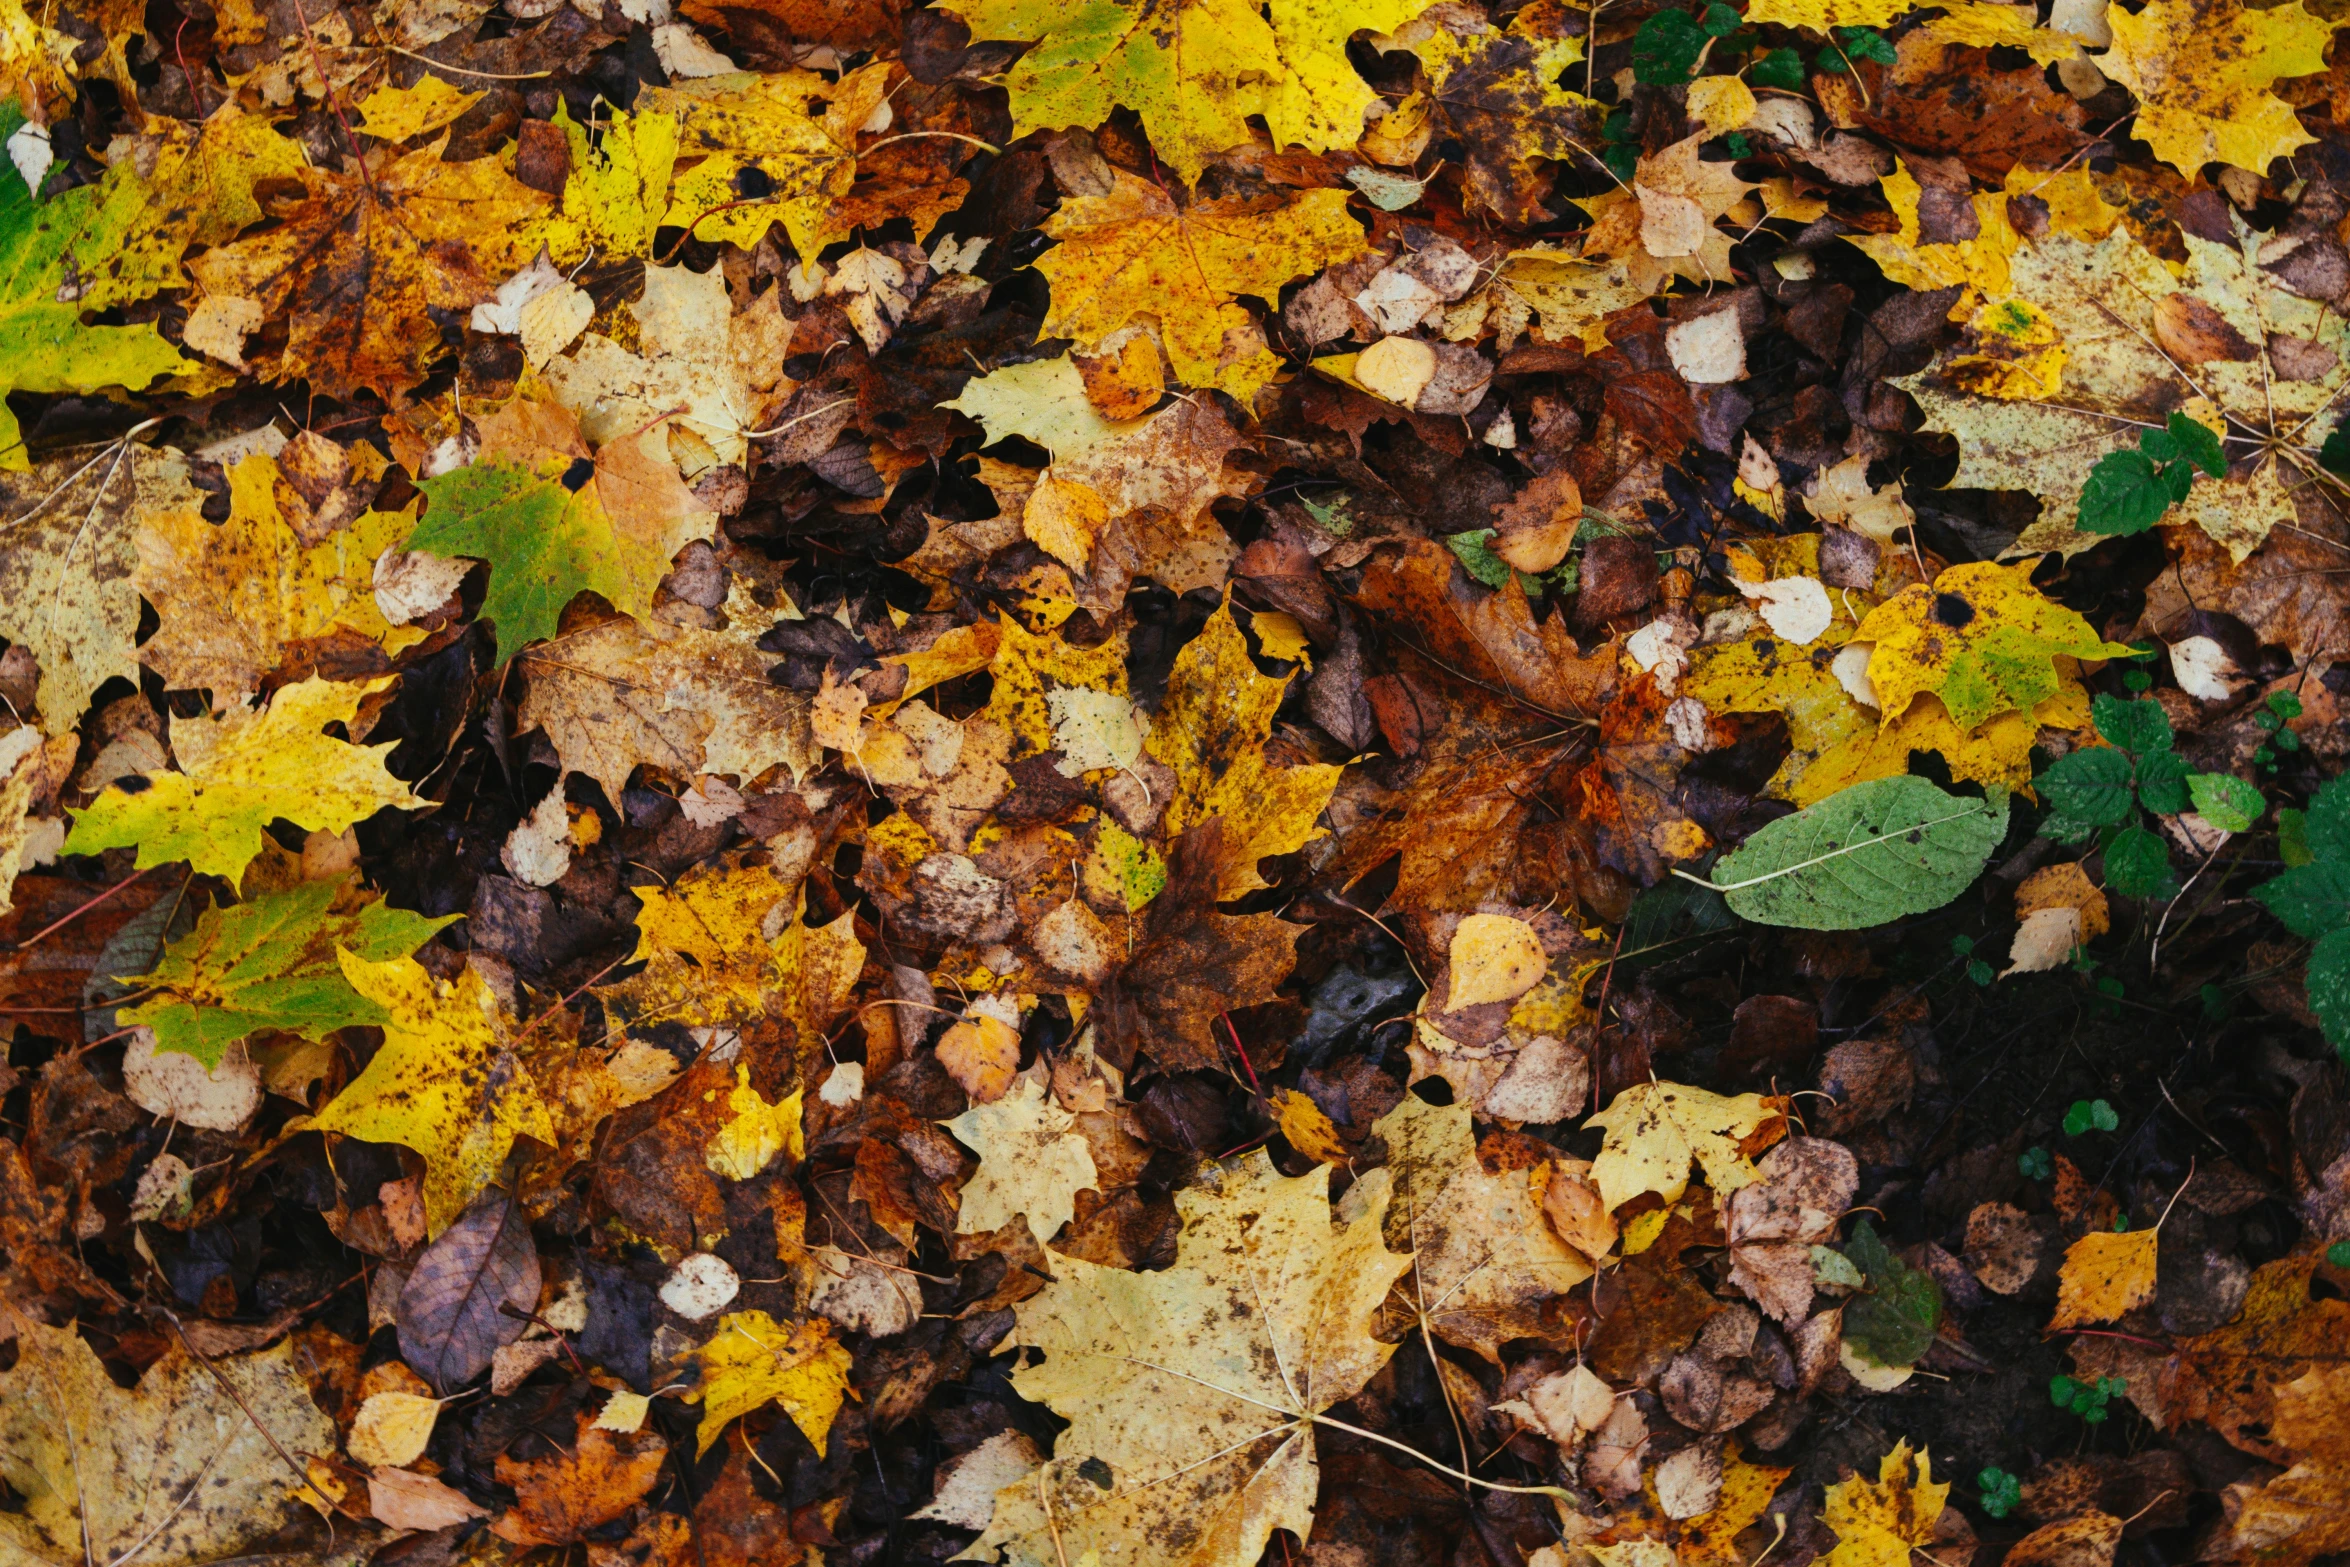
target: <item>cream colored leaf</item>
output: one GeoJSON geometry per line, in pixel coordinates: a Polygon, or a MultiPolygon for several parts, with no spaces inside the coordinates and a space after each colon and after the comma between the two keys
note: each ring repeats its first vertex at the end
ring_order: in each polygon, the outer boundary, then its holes
{"type": "Polygon", "coordinates": [[[1003,1488],[973,1555],[1033,1567],[1092,1559],[1107,1567],[1253,1567],[1279,1528],[1305,1539],[1311,1532],[1318,1475],[1311,1427],[1316,1415],[1361,1389],[1394,1352],[1371,1332],[1390,1286],[1411,1264],[1384,1244],[1390,1176],[1375,1170],[1353,1185],[1344,1215],[1333,1221],[1326,1165],[1296,1179],[1282,1177],[1260,1149],[1175,1197],[1183,1225],[1172,1267],[1137,1273],[1051,1254],[1054,1282],[1017,1308],[1016,1341],[1043,1356],[1014,1374],[1015,1389],[1069,1421],[1040,1477],[1003,1488]]]}
{"type": "Polygon", "coordinates": [[[1071,1130],[1076,1118],[1049,1099],[1039,1079],[1024,1077],[1018,1090],[941,1124],[981,1157],[978,1170],[963,1187],[956,1231],[961,1234],[989,1233],[1023,1215],[1038,1242],[1047,1244],[1073,1216],[1075,1193],[1096,1185],[1096,1169],[1085,1138],[1071,1130]]]}

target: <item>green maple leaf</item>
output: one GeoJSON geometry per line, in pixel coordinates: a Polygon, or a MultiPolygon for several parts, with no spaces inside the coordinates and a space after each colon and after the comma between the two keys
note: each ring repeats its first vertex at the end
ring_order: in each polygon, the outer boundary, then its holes
{"type": "MultiPolygon", "coordinates": [[[[129,173],[40,200],[11,163],[0,164],[0,468],[22,471],[30,465],[18,422],[4,402],[7,392],[94,392],[116,386],[140,391],[159,378],[196,368],[149,323],[121,326],[84,325],[84,303],[69,289],[69,272],[78,288],[81,269],[68,263],[130,242],[128,219],[143,204],[118,200],[129,173]]],[[[0,141],[11,137],[25,122],[21,109],[11,103],[0,106],[0,141]]]]}
{"type": "Polygon", "coordinates": [[[134,981],[166,993],[120,1013],[120,1020],[152,1028],[158,1050],[188,1053],[212,1069],[230,1044],[260,1030],[276,1030],[318,1039],[343,1026],[383,1024],[388,1016],[384,1008],[351,988],[336,956],[340,947],[374,963],[407,956],[457,916],[432,919],[357,894],[347,878],[309,882],[232,907],[211,909],[199,919],[193,931],[168,946],[154,970],[134,981]]]}
{"type": "Polygon", "coordinates": [[[507,461],[480,462],[419,484],[431,506],[405,547],[444,556],[488,561],[492,572],[480,616],[494,624],[498,659],[527,643],[553,637],[563,608],[581,591],[595,591],[621,611],[641,618],[650,613],[653,588],[670,565],[654,548],[619,533],[598,497],[592,461],[582,457],[567,464],[552,460],[535,471],[507,461]]]}

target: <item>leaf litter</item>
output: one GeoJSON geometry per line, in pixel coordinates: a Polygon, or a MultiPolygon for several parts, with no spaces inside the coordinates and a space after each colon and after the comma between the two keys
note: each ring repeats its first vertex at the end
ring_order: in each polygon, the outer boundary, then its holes
{"type": "Polygon", "coordinates": [[[2320,1561],[2344,1551],[2343,1293],[2350,1285],[2350,829],[2342,555],[2350,549],[2350,101],[2325,10],[2198,0],[2119,5],[1232,0],[248,5],[171,0],[0,15],[0,329],[0,1262],[0,1555],[29,1562],[1023,1563],[1944,1567],[2320,1561]]]}

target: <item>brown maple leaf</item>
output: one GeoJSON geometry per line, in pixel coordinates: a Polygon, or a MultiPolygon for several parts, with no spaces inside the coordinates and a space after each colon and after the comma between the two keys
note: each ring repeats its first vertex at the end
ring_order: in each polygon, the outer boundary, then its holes
{"type": "Polygon", "coordinates": [[[1295,942],[1304,929],[1269,914],[1225,915],[1216,910],[1215,893],[1232,856],[1222,818],[1212,816],[1178,838],[1169,857],[1167,884],[1144,912],[1130,958],[1104,986],[1098,1002],[1104,1055],[1126,1071],[1140,1052],[1170,1071],[1210,1069],[1225,1058],[1210,1029],[1222,1012],[1270,1000],[1295,963],[1295,942]]]}
{"type": "Polygon", "coordinates": [[[287,345],[262,371],[273,381],[308,377],[317,391],[340,398],[364,388],[389,396],[421,383],[442,342],[432,311],[462,310],[486,299],[536,251],[532,228],[548,198],[516,181],[497,159],[444,163],[436,146],[362,162],[355,172],[304,169],[302,198],[269,209],[279,226],[206,253],[188,264],[208,298],[249,301],[255,322],[289,311],[287,345]]]}

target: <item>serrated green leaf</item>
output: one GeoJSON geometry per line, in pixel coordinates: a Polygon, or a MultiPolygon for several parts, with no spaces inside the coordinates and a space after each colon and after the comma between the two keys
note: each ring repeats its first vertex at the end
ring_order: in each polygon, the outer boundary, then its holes
{"type": "MultiPolygon", "coordinates": [[[[1750,79],[1757,85],[1791,91],[1800,91],[1804,85],[1805,75],[1801,59],[1794,49],[1782,47],[1773,49],[1756,58],[1749,70],[1750,79]]],[[[2346,448],[2350,448],[2350,441],[2345,441],[2346,448]]]]}
{"type": "Polygon", "coordinates": [[[2116,834],[2106,848],[2104,860],[2106,883],[2121,895],[2137,898],[2169,897],[2176,889],[2166,844],[2159,835],[2143,827],[2131,826],[2116,834]]]}
{"type": "Polygon", "coordinates": [[[2310,799],[2305,818],[2305,840],[2311,855],[2320,860],[2350,861],[2350,773],[2326,782],[2310,799]]]}
{"type": "Polygon", "coordinates": [[[2277,812],[2277,831],[2280,859],[2289,868],[2307,865],[2315,858],[2308,841],[2307,812],[2282,806],[2277,812]]]}
{"type": "Polygon", "coordinates": [[[2350,929],[2337,929],[2320,938],[2309,956],[2305,973],[2305,989],[2310,1008],[2319,1018],[2325,1037],[2346,1060],[2350,1060],[2350,929]]]}
{"type": "Polygon", "coordinates": [[[1995,801],[1950,795],[1923,778],[1902,776],[1865,781],[1761,829],[1715,867],[1712,882],[1739,916],[1758,923],[1813,929],[1861,929],[1944,905],[1972,882],[2005,834],[2009,810],[2004,794],[1995,801]]]}
{"type": "Polygon", "coordinates": [[[1844,1307],[1843,1339],[1861,1358],[1883,1367],[1912,1366],[1931,1346],[1944,1309],[1941,1291],[1929,1272],[1907,1266],[1887,1247],[1866,1218],[1861,1218],[1842,1251],[1865,1277],[1867,1289],[1844,1307]]]}
{"type": "Polygon", "coordinates": [[[340,946],[373,963],[409,955],[458,915],[434,919],[390,907],[373,897],[357,903],[346,879],[309,882],[240,905],[207,911],[188,935],[170,945],[153,971],[137,979],[166,993],[121,1013],[121,1022],[142,1024],[155,1031],[157,1051],[186,1053],[214,1068],[229,1045],[260,1030],[276,1030],[318,1039],[344,1026],[384,1023],[388,1014],[349,986],[335,953],[340,946]]]}
{"type": "Polygon", "coordinates": [[[2172,748],[2174,740],[2172,726],[2158,702],[2142,699],[2131,700],[2100,694],[2092,699],[2092,716],[2098,734],[2111,744],[2138,755],[2172,748]]]}
{"type": "Polygon", "coordinates": [[[2168,416],[2166,432],[2180,454],[2210,477],[2219,478],[2226,476],[2226,461],[2219,436],[2206,425],[2182,413],[2174,412],[2168,416]]]}
{"type": "Polygon", "coordinates": [[[2235,833],[2249,831],[2265,809],[2265,800],[2257,789],[2232,775],[2211,773],[2190,774],[2187,782],[2194,810],[2214,827],[2223,832],[2235,833]]]}
{"type": "Polygon", "coordinates": [[[650,612],[653,589],[670,564],[656,549],[617,530],[600,500],[591,462],[582,457],[567,465],[553,459],[536,472],[503,460],[478,463],[418,483],[431,504],[406,547],[446,557],[484,559],[492,569],[480,616],[494,624],[496,656],[500,661],[525,644],[554,636],[562,610],[581,591],[596,591],[618,609],[641,618],[650,612]]]}
{"type": "Polygon", "coordinates": [[[2084,486],[2078,505],[2078,524],[2083,531],[2108,536],[2135,535],[2153,526],[2176,502],[2155,461],[2141,450],[2126,448],[2109,453],[2095,464],[2084,486]]]}
{"type": "Polygon", "coordinates": [[[2322,859],[2289,870],[2254,889],[2252,894],[2294,933],[2305,938],[2316,938],[2337,930],[2350,929],[2350,860],[2322,859]]]}
{"type": "Polygon", "coordinates": [[[1632,57],[1635,81],[1646,85],[1677,85],[1688,81],[1709,38],[1707,31],[1689,14],[1677,9],[1666,9],[1643,21],[1633,38],[1632,57]]]}
{"type": "Polygon", "coordinates": [[[2147,810],[2159,815],[2177,815],[2189,809],[2191,802],[2188,786],[2189,764],[2175,752],[2165,750],[2140,756],[2134,773],[2139,803],[2147,810]]]}
{"type": "Polygon", "coordinates": [[[2052,810],[2087,827],[2116,826],[2128,817],[2132,808],[2132,769],[2128,758],[2118,750],[2094,746],[2067,754],[2035,778],[2033,785],[2052,810]]]}

